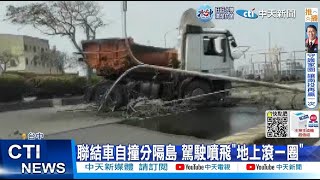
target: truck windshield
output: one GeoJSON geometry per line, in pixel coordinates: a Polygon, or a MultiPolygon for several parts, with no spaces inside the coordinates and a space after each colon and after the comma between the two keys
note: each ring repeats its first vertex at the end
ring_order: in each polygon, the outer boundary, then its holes
{"type": "Polygon", "coordinates": [[[204,37],[203,40],[203,45],[204,55],[217,56],[223,56],[224,54],[225,46],[223,45],[224,43],[225,38],[221,36],[217,36],[215,37],[204,37]]]}

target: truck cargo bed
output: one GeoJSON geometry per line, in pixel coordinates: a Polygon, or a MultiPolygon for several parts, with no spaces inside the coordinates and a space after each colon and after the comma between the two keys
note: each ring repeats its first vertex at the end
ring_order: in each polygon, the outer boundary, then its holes
{"type": "MultiPolygon", "coordinates": [[[[125,39],[114,38],[112,39],[101,39],[85,41],[82,41],[82,45],[85,56],[86,61],[90,67],[96,69],[98,75],[103,76],[120,75],[128,69],[136,64],[131,59],[125,44],[125,39]]],[[[174,49],[149,46],[134,43],[133,39],[129,38],[129,42],[131,50],[135,57],[143,63],[148,64],[168,67],[172,65],[172,60],[177,60],[177,51],[174,49]]]]}

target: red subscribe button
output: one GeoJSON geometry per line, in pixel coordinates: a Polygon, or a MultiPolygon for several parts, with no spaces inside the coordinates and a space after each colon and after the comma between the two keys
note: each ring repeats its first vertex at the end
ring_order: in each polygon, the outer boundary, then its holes
{"type": "Polygon", "coordinates": [[[176,164],[176,170],[185,170],[185,165],[183,164],[176,164]]]}
{"type": "Polygon", "coordinates": [[[246,166],[246,170],[255,170],[256,168],[255,164],[247,164],[246,166]]]}

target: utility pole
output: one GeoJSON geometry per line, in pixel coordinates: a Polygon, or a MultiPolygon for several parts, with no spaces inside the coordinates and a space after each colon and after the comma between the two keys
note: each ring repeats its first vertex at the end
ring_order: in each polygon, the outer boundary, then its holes
{"type": "Polygon", "coordinates": [[[268,47],[269,49],[268,56],[270,63],[270,71],[269,71],[272,75],[273,77],[273,62],[272,64],[273,58],[272,60],[271,55],[273,55],[273,53],[271,51],[271,32],[269,32],[268,35],[268,40],[269,38],[268,43],[268,47]]]}
{"type": "Polygon", "coordinates": [[[123,17],[123,33],[126,38],[127,36],[126,32],[127,34],[127,20],[126,16],[127,8],[127,1],[123,1],[123,2],[122,6],[123,4],[122,9],[123,14],[125,14],[123,17]]]}
{"type": "Polygon", "coordinates": [[[264,59],[264,65],[263,69],[264,73],[262,74],[264,74],[264,78],[266,78],[267,74],[267,68],[268,70],[267,61],[267,54],[270,54],[270,52],[265,52],[267,53],[260,53],[258,54],[263,54],[265,58],[264,59]]]}
{"type": "Polygon", "coordinates": [[[269,57],[269,61],[271,61],[271,65],[272,65],[271,52],[271,32],[268,33],[268,40],[269,38],[268,43],[269,55],[268,53],[269,57]]]}
{"type": "Polygon", "coordinates": [[[176,28],[168,31],[164,34],[164,38],[165,48],[167,47],[167,42],[166,44],[167,41],[166,40],[167,34],[175,30],[178,30],[178,28],[176,28]]]}
{"type": "Polygon", "coordinates": [[[252,72],[254,72],[251,74],[255,75],[254,67],[253,58],[253,54],[251,54],[251,59],[250,60],[252,68],[252,72]]]}
{"type": "Polygon", "coordinates": [[[282,68],[281,63],[282,65],[281,58],[281,50],[279,50],[279,59],[278,57],[279,62],[278,60],[279,66],[279,79],[281,79],[282,72],[282,68]]]}
{"type": "Polygon", "coordinates": [[[268,35],[269,39],[269,53],[271,50],[271,33],[270,31],[268,35]]]}
{"type": "Polygon", "coordinates": [[[291,76],[293,74],[291,73],[296,74],[295,69],[296,71],[296,60],[295,62],[296,58],[296,51],[293,51],[293,62],[291,66],[291,69],[293,69],[293,72],[290,73],[291,76]]]}
{"type": "Polygon", "coordinates": [[[267,54],[263,54],[265,55],[265,59],[264,72],[264,78],[266,78],[267,72],[267,54]]]}

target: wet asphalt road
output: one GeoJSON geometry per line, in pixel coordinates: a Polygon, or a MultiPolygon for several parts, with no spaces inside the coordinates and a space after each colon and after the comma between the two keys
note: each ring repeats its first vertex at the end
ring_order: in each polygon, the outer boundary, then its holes
{"type": "Polygon", "coordinates": [[[81,128],[89,127],[102,124],[106,124],[120,121],[119,118],[110,117],[106,118],[97,116],[95,112],[79,112],[65,111],[86,107],[83,105],[77,105],[75,106],[68,106],[52,108],[44,108],[24,110],[4,112],[0,112],[0,138],[7,139],[20,138],[19,132],[20,133],[37,132],[41,132],[45,134],[50,134],[63,132],[81,128]]]}
{"type": "Polygon", "coordinates": [[[126,144],[132,143],[141,144],[152,144],[157,143],[162,144],[166,144],[170,143],[174,144],[189,143],[211,143],[220,138],[248,129],[264,122],[264,110],[253,107],[235,107],[233,108],[212,108],[182,113],[178,115],[171,115],[162,117],[152,118],[144,120],[128,120],[115,123],[80,129],[51,135],[47,136],[48,139],[75,139],[76,143],[103,143],[126,144]]]}

